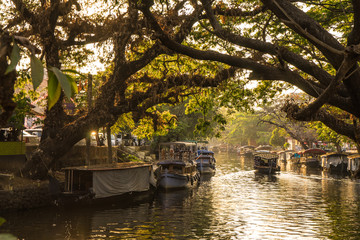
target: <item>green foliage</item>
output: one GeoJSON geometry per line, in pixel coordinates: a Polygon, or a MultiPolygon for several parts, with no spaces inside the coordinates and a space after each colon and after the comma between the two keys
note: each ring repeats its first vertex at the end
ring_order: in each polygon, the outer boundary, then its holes
{"type": "Polygon", "coordinates": [[[44,75],[44,71],[42,63],[39,59],[34,56],[34,54],[31,54],[30,58],[31,60],[31,76],[33,84],[33,87],[34,91],[36,90],[43,80],[44,75]]]}
{"type": "Polygon", "coordinates": [[[61,87],[59,82],[55,74],[51,71],[49,71],[48,74],[48,108],[50,109],[53,107],[60,97],[61,93],[61,87]]]}
{"type": "Polygon", "coordinates": [[[312,122],[314,123],[310,123],[310,127],[316,130],[317,136],[318,134],[318,139],[325,142],[336,144],[338,144],[346,142],[353,142],[350,139],[342,135],[338,134],[332,130],[322,123],[320,122],[312,122]]]}
{"type": "Polygon", "coordinates": [[[247,113],[237,112],[232,116],[226,129],[224,135],[221,139],[225,142],[233,144],[247,145],[255,142],[258,144],[269,144],[270,136],[271,138],[271,133],[273,128],[267,124],[259,124],[259,117],[257,113],[247,113]]]}
{"type": "Polygon", "coordinates": [[[9,120],[9,124],[16,129],[18,129],[20,130],[24,128],[24,122],[25,116],[30,114],[31,107],[30,103],[30,99],[27,97],[25,92],[20,92],[20,93],[14,96],[14,101],[16,104],[17,105],[14,112],[12,116],[9,120]]]}
{"type": "Polygon", "coordinates": [[[275,128],[272,132],[272,134],[270,140],[271,141],[269,141],[272,146],[278,146],[283,147],[286,142],[285,136],[283,135],[285,135],[279,128],[275,128]]]}
{"type": "Polygon", "coordinates": [[[66,76],[66,75],[61,72],[58,68],[54,67],[50,67],[49,70],[53,72],[54,76],[56,76],[57,81],[59,82],[67,98],[70,99],[72,94],[72,90],[71,83],[66,76]]]}
{"type": "Polygon", "coordinates": [[[18,45],[17,45],[15,41],[13,41],[13,46],[10,58],[11,62],[7,68],[5,72],[5,75],[15,70],[18,63],[21,57],[20,53],[20,49],[18,45]]]}

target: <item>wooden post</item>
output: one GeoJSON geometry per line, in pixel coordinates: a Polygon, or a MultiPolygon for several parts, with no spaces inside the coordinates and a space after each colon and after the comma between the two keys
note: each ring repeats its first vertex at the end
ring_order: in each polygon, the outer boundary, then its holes
{"type": "Polygon", "coordinates": [[[107,138],[108,152],[108,163],[112,163],[112,149],[111,136],[111,132],[110,125],[107,125],[106,130],[107,134],[107,138]]]}
{"type": "MultiPolygon", "coordinates": [[[[88,108],[88,112],[90,112],[92,108],[92,76],[90,73],[88,76],[88,81],[87,96],[88,108]]],[[[91,136],[91,132],[89,131],[86,135],[86,161],[85,165],[89,166],[90,164],[90,152],[91,136]]]]}

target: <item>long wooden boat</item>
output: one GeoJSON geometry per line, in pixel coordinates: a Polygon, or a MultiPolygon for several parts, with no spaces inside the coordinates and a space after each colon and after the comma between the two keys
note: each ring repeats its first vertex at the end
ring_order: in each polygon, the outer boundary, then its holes
{"type": "Polygon", "coordinates": [[[277,163],[278,156],[276,154],[272,153],[262,152],[263,153],[258,153],[254,154],[254,168],[257,172],[262,173],[272,174],[278,171],[280,171],[280,168],[277,163]]]}
{"type": "Polygon", "coordinates": [[[62,198],[72,199],[76,201],[82,199],[98,199],[117,196],[128,193],[143,192],[150,190],[152,171],[152,165],[147,163],[129,162],[122,163],[118,163],[87,166],[69,167],[62,169],[65,173],[65,183],[64,190],[61,195],[62,198]]]}
{"type": "Polygon", "coordinates": [[[340,153],[336,153],[332,152],[334,153],[329,153],[322,155],[321,156],[321,166],[324,171],[331,173],[339,173],[343,174],[347,173],[348,160],[347,155],[348,154],[340,153]]]}
{"type": "Polygon", "coordinates": [[[216,160],[214,156],[214,152],[205,149],[201,149],[197,151],[198,155],[196,159],[197,169],[200,173],[201,174],[214,174],[216,170],[216,160]]]}
{"type": "Polygon", "coordinates": [[[157,186],[166,190],[191,187],[196,185],[200,179],[200,173],[197,171],[195,159],[196,155],[196,144],[188,142],[172,142],[168,143],[161,143],[159,146],[159,161],[157,164],[158,168],[156,169],[155,174],[157,181],[157,186]]]}

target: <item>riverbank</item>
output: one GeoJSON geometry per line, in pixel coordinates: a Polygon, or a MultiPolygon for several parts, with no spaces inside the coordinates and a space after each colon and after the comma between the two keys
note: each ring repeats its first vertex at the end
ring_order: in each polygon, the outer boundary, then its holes
{"type": "MultiPolygon", "coordinates": [[[[54,202],[56,198],[53,194],[55,193],[54,189],[50,189],[54,186],[49,186],[49,180],[40,181],[20,177],[16,177],[14,173],[8,170],[4,169],[0,171],[0,212],[22,210],[42,207],[54,205],[54,202]]],[[[85,150],[83,146],[76,146],[72,151],[66,154],[66,157],[59,161],[55,170],[51,174],[58,183],[60,183],[60,187],[63,188],[65,177],[61,169],[65,167],[80,166],[85,164],[85,150]]],[[[143,161],[150,162],[154,162],[154,156],[151,156],[147,150],[133,147],[124,147],[118,148],[113,147],[113,161],[118,162],[143,161]]],[[[107,147],[91,147],[92,154],[91,165],[103,164],[107,162],[107,147]]],[[[28,155],[31,148],[35,149],[32,145],[27,150],[28,155]]]]}

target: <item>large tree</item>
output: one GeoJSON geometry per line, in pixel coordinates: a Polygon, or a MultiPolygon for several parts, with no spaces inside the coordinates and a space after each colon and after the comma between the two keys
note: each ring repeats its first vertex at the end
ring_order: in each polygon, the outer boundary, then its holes
{"type": "Polygon", "coordinates": [[[358,70],[358,62],[360,54],[360,0],[344,1],[295,1],[279,0],[245,1],[219,1],[203,0],[195,3],[194,10],[205,9],[199,17],[199,24],[197,30],[204,36],[210,33],[209,41],[201,40],[203,48],[193,47],[193,37],[181,44],[173,40],[165,27],[161,24],[164,20],[156,13],[156,8],[151,1],[142,1],[138,6],[142,11],[163,44],[173,51],[189,56],[196,59],[221,62],[240,70],[248,70],[248,79],[261,80],[269,87],[280,81],[293,85],[313,97],[313,101],[301,106],[291,101],[285,103],[283,109],[289,118],[304,121],[320,121],[333,130],[352,139],[360,144],[358,123],[360,115],[359,103],[360,99],[360,74],[358,70]],[[328,105],[333,106],[341,110],[342,114],[333,114],[328,105]]]}
{"type": "MultiPolygon", "coordinates": [[[[71,115],[65,112],[63,102],[66,90],[59,95],[56,104],[49,98],[49,104],[54,105],[47,108],[44,124],[44,132],[39,146],[23,170],[23,174],[36,178],[44,177],[58,159],[76,143],[85,137],[89,131],[110,124],[114,124],[118,117],[124,114],[132,113],[132,117],[136,120],[146,117],[151,117],[156,125],[157,113],[148,109],[160,103],[173,104],[182,100],[182,94],[186,95],[191,94],[190,88],[194,86],[204,87],[216,86],[220,79],[225,79],[233,75],[234,69],[222,70],[206,76],[198,74],[187,74],[182,70],[175,71],[184,60],[176,56],[168,59],[162,58],[161,55],[172,53],[159,42],[155,40],[141,15],[132,2],[110,1],[98,2],[97,9],[83,1],[72,0],[68,1],[55,0],[47,1],[37,1],[15,0],[11,2],[4,3],[6,17],[1,18],[1,29],[8,37],[5,42],[9,49],[10,39],[18,36],[25,37],[41,49],[45,64],[48,70],[49,96],[51,91],[59,92],[60,86],[64,87],[60,75],[56,69],[69,68],[78,59],[82,52],[76,52],[79,47],[94,43],[106,45],[102,50],[109,47],[114,56],[108,58],[109,73],[99,92],[94,104],[89,111],[80,111],[71,115]],[[59,74],[55,77],[52,72],[59,74]]],[[[179,16],[182,22],[167,23],[168,27],[176,29],[172,34],[174,41],[181,43],[188,33],[200,12],[195,11],[187,15],[179,16]]],[[[6,73],[4,68],[1,74],[2,80],[8,78],[14,81],[15,70],[10,73],[6,73]]],[[[7,110],[4,106],[13,106],[13,103],[1,101],[3,108],[7,110]]],[[[1,55],[4,59],[11,54],[8,49],[5,53],[1,55]]],[[[183,5],[179,4],[173,7],[179,10],[183,5]]],[[[13,87],[9,83],[9,91],[13,87]]],[[[80,48],[86,53],[85,48],[80,48]]]]}
{"type": "MultiPolygon", "coordinates": [[[[109,72],[92,109],[69,115],[63,109],[64,92],[60,95],[59,100],[46,114],[44,136],[38,149],[25,169],[33,177],[43,176],[56,160],[92,129],[109,124],[113,124],[120,115],[130,112],[136,121],[145,116],[153,118],[156,125],[157,115],[148,109],[159,103],[175,103],[183,100],[184,95],[194,94],[193,87],[209,87],[224,86],[225,93],[231,87],[233,96],[228,105],[246,107],[249,102],[257,102],[283,89],[285,83],[295,86],[313,97],[313,101],[301,106],[288,101],[283,108],[291,119],[306,121],[320,121],[332,129],[360,143],[358,123],[360,115],[359,103],[360,99],[360,75],[357,64],[360,52],[360,0],[344,1],[303,1],[269,0],[255,1],[251,0],[213,1],[209,0],[193,1],[155,1],[145,0],[111,1],[95,1],[95,6],[88,5],[87,1],[73,0],[13,0],[6,2],[2,12],[1,33],[11,37],[18,36],[26,37],[41,49],[47,69],[60,69],[79,64],[89,54],[83,46],[96,43],[95,47],[100,48],[92,58],[109,49],[108,55],[102,56],[109,64],[109,72]],[[257,97],[248,92],[242,83],[236,84],[239,79],[243,81],[255,80],[260,82],[253,92],[257,97]],[[333,115],[328,105],[338,108],[344,114],[333,115]],[[235,105],[243,99],[243,104],[235,105]],[[228,79],[233,76],[234,82],[228,79]]],[[[14,103],[1,101],[7,104],[10,112],[14,103]]],[[[5,78],[4,71],[0,69],[1,80],[5,78]]],[[[8,37],[5,41],[6,46],[12,45],[8,37]]],[[[13,71],[8,77],[13,81],[14,77],[13,71]]],[[[69,90],[64,93],[69,97],[69,90]]],[[[4,55],[0,53],[1,61],[4,55]]]]}

